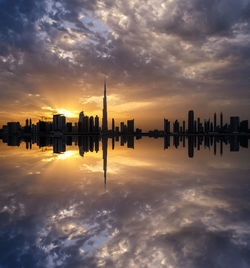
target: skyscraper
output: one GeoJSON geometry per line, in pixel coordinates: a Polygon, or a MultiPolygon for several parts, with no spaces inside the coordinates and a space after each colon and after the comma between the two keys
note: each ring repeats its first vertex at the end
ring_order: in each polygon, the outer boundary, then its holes
{"type": "Polygon", "coordinates": [[[194,131],[194,114],[193,110],[190,110],[188,113],[188,131],[189,133],[193,133],[194,131]]]}
{"type": "Polygon", "coordinates": [[[89,117],[88,116],[84,116],[83,121],[83,131],[84,133],[88,133],[89,131],[89,117]]]}
{"type": "Polygon", "coordinates": [[[125,127],[124,122],[121,122],[120,125],[120,129],[121,133],[124,133],[125,131],[125,127]]]}
{"type": "Polygon", "coordinates": [[[176,120],[173,125],[173,132],[175,133],[179,133],[179,124],[178,120],[176,120]]]}
{"type": "Polygon", "coordinates": [[[99,118],[96,114],[95,121],[95,132],[99,132],[99,118]]]}
{"type": "Polygon", "coordinates": [[[170,122],[168,121],[169,120],[164,118],[164,133],[167,134],[165,133],[170,133],[170,122]]]}
{"type": "Polygon", "coordinates": [[[134,133],[134,119],[132,120],[127,120],[127,128],[129,134],[130,132],[130,134],[134,133]]]}
{"type": "Polygon", "coordinates": [[[105,79],[104,86],[104,91],[103,106],[103,111],[102,126],[102,132],[107,132],[108,130],[107,112],[107,105],[106,90],[106,81],[105,79]]]}
{"type": "Polygon", "coordinates": [[[89,132],[93,132],[94,130],[94,119],[92,115],[89,119],[89,132]]]}
{"type": "Polygon", "coordinates": [[[78,127],[78,131],[81,132],[83,131],[83,127],[84,117],[84,112],[82,112],[84,111],[80,112],[79,116],[78,127]]]}
{"type": "Polygon", "coordinates": [[[115,130],[115,121],[113,117],[112,119],[112,131],[114,134],[115,130]]]}
{"type": "Polygon", "coordinates": [[[214,133],[216,131],[217,127],[217,116],[215,112],[214,114],[214,133]]]}
{"type": "Polygon", "coordinates": [[[60,114],[55,114],[57,115],[53,115],[53,130],[56,131],[64,131],[65,129],[66,121],[66,117],[60,114]]]}
{"type": "Polygon", "coordinates": [[[220,128],[223,128],[223,113],[221,111],[220,118],[220,128]]]}
{"type": "Polygon", "coordinates": [[[185,121],[183,121],[183,124],[182,129],[184,134],[186,131],[185,124],[186,126],[185,121]]]}
{"type": "Polygon", "coordinates": [[[230,127],[232,132],[238,132],[239,130],[240,118],[237,116],[234,116],[230,117],[230,127]]]}

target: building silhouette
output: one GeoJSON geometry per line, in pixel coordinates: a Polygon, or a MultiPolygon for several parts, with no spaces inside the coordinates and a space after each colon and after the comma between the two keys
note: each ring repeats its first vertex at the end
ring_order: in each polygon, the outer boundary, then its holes
{"type": "Polygon", "coordinates": [[[188,132],[190,133],[194,133],[194,114],[193,110],[190,110],[188,113],[188,132]]]}
{"type": "Polygon", "coordinates": [[[230,117],[230,127],[232,132],[239,132],[239,128],[240,120],[238,116],[234,116],[230,117]]]}
{"type": "Polygon", "coordinates": [[[127,120],[127,131],[129,134],[133,134],[134,132],[134,119],[130,120],[127,120]]]}
{"type": "Polygon", "coordinates": [[[95,132],[98,133],[99,131],[99,118],[96,114],[95,119],[95,132]]]}
{"type": "Polygon", "coordinates": [[[223,113],[221,111],[220,116],[220,128],[223,128],[223,113]]]}
{"type": "Polygon", "coordinates": [[[169,134],[170,132],[170,124],[169,120],[164,118],[164,132],[165,134],[169,134]]]}
{"type": "Polygon", "coordinates": [[[105,133],[108,131],[108,126],[107,111],[107,104],[106,89],[106,79],[104,82],[104,90],[103,105],[103,111],[102,126],[102,132],[105,133]]]}
{"type": "Polygon", "coordinates": [[[215,112],[214,114],[214,125],[213,123],[214,129],[213,129],[215,133],[217,129],[217,116],[215,112]]]}
{"type": "Polygon", "coordinates": [[[57,115],[53,115],[53,130],[56,131],[61,131],[61,132],[65,130],[66,121],[66,117],[64,115],[60,114],[55,114],[57,115]]]}
{"type": "Polygon", "coordinates": [[[115,121],[113,117],[112,119],[112,133],[116,132],[115,131],[115,121]]]}

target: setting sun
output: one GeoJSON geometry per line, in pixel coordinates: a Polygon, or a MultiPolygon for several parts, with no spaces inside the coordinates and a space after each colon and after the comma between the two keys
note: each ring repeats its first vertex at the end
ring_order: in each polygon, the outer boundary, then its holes
{"type": "Polygon", "coordinates": [[[67,117],[73,118],[77,118],[78,116],[78,112],[76,111],[71,111],[64,109],[56,109],[59,114],[62,114],[66,116],[67,117]]]}

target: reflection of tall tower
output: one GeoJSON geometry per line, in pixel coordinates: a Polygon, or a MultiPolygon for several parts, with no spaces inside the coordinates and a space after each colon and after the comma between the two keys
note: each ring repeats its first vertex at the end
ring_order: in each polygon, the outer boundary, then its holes
{"type": "Polygon", "coordinates": [[[106,90],[106,81],[105,79],[104,86],[104,91],[103,106],[103,112],[102,127],[102,132],[107,132],[108,130],[107,112],[107,105],[106,90]]]}
{"type": "Polygon", "coordinates": [[[107,156],[108,144],[108,140],[107,136],[102,136],[102,142],[103,158],[103,163],[104,179],[104,183],[106,186],[106,180],[107,164],[107,156]]]}

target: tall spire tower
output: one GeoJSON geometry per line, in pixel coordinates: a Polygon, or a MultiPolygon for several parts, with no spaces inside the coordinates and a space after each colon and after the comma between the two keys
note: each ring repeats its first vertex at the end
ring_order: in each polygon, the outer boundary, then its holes
{"type": "Polygon", "coordinates": [[[104,82],[104,91],[103,106],[103,111],[102,126],[102,132],[104,133],[108,131],[108,127],[107,112],[107,104],[106,89],[106,79],[104,82]]]}

